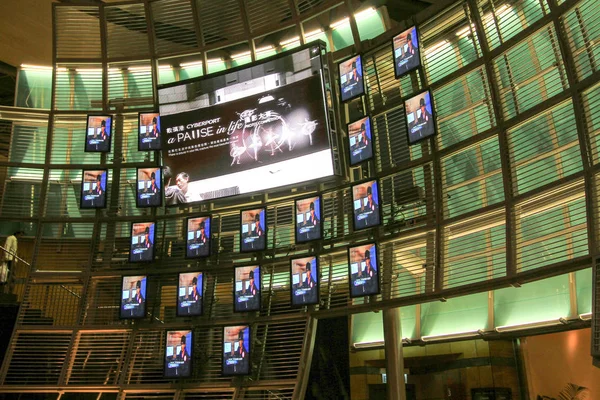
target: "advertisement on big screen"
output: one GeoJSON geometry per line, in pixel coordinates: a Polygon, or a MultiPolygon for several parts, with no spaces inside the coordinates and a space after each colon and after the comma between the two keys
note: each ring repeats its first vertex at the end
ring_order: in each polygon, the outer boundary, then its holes
{"type": "Polygon", "coordinates": [[[167,205],[186,203],[250,192],[314,179],[333,174],[333,166],[323,101],[322,84],[319,74],[279,88],[218,105],[162,117],[164,165],[171,169],[171,178],[165,193],[167,205]],[[189,176],[186,183],[176,177],[181,175],[189,176]]]}

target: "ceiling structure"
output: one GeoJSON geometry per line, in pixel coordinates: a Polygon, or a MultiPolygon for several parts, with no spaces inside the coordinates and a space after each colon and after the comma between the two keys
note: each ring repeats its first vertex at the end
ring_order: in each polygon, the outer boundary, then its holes
{"type": "MultiPolygon", "coordinates": [[[[1,23],[0,28],[0,74],[14,74],[15,69],[10,67],[16,67],[22,64],[43,65],[51,65],[52,61],[52,3],[111,3],[123,0],[4,0],[0,2],[1,23]]],[[[377,7],[387,5],[388,13],[392,20],[399,21],[408,18],[432,4],[438,0],[358,0],[362,3],[367,3],[377,7]]]]}

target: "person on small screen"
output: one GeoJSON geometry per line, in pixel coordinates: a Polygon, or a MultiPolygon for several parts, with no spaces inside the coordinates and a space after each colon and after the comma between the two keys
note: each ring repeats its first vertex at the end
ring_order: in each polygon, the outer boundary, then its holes
{"type": "Polygon", "coordinates": [[[187,339],[185,335],[182,335],[180,341],[180,350],[176,353],[166,359],[167,364],[167,368],[171,368],[171,372],[175,368],[175,372],[168,373],[173,376],[188,376],[190,371],[189,371],[191,359],[187,351],[186,345],[187,339]]]}
{"type": "Polygon", "coordinates": [[[136,291],[134,297],[130,299],[131,304],[137,305],[131,308],[131,317],[143,317],[145,312],[144,308],[145,300],[141,292],[141,284],[142,284],[140,280],[137,280],[135,286],[136,291]]]}
{"type": "Polygon", "coordinates": [[[305,267],[306,271],[306,277],[302,284],[304,289],[308,289],[304,296],[304,302],[312,304],[317,302],[317,285],[311,271],[312,267],[310,262],[307,262],[305,267]]]}
{"type": "Polygon", "coordinates": [[[355,60],[352,64],[352,68],[349,74],[348,73],[348,78],[346,82],[343,86],[342,93],[343,91],[343,98],[350,98],[362,94],[362,77],[357,68],[357,64],[355,60]]]}
{"type": "Polygon", "coordinates": [[[399,72],[402,73],[406,72],[418,66],[420,62],[419,56],[419,52],[418,48],[413,45],[412,38],[412,34],[408,33],[406,38],[406,42],[407,50],[403,54],[398,66],[399,66],[399,72]]]}
{"type": "Polygon", "coordinates": [[[160,206],[160,191],[156,183],[156,174],[154,170],[150,175],[151,183],[150,187],[144,189],[144,193],[150,195],[147,199],[147,205],[152,206],[160,206]]]}
{"type": "Polygon", "coordinates": [[[253,232],[253,236],[261,237],[264,235],[264,231],[260,224],[260,213],[256,213],[258,214],[255,214],[255,228],[253,232]]]}
{"type": "Polygon", "coordinates": [[[135,247],[135,249],[146,249],[146,251],[140,252],[138,253],[140,258],[138,259],[143,260],[151,260],[152,256],[151,251],[153,247],[153,245],[150,239],[149,232],[149,227],[146,227],[144,233],[145,234],[144,241],[138,243],[135,247]]]}
{"type": "Polygon", "coordinates": [[[101,123],[101,131],[100,138],[102,141],[106,141],[108,138],[106,130],[106,120],[102,120],[101,123]]]}
{"type": "Polygon", "coordinates": [[[201,311],[201,296],[198,290],[198,279],[195,275],[191,281],[192,289],[191,293],[188,293],[187,286],[183,288],[185,288],[185,295],[179,297],[178,310],[180,316],[187,314],[195,315],[199,315],[201,311]],[[186,303],[186,305],[182,307],[182,303],[186,303]]]}
{"type": "Polygon", "coordinates": [[[419,101],[419,115],[415,119],[412,125],[409,129],[412,134],[418,135],[419,138],[428,137],[434,133],[433,118],[431,114],[427,110],[427,104],[423,96],[419,101]]]}
{"type": "Polygon", "coordinates": [[[376,293],[378,284],[377,275],[377,271],[374,270],[371,261],[370,254],[370,250],[365,250],[364,261],[366,265],[365,267],[364,274],[368,280],[365,284],[365,291],[368,293],[376,293]]]}
{"type": "Polygon", "coordinates": [[[96,179],[96,187],[93,191],[93,194],[97,196],[95,204],[99,205],[103,205],[105,200],[105,192],[103,188],[102,187],[102,182],[101,184],[102,179],[102,175],[98,175],[96,179]]]}
{"type": "Polygon", "coordinates": [[[260,222],[260,212],[254,215],[255,227],[245,235],[247,239],[254,238],[248,242],[242,241],[242,246],[243,250],[250,250],[254,249],[257,250],[261,250],[265,248],[265,233],[263,228],[260,222]]]}
{"type": "Polygon", "coordinates": [[[364,147],[368,146],[369,142],[369,140],[366,133],[366,127],[365,123],[362,123],[361,126],[360,131],[361,139],[359,143],[359,146],[364,148],[364,147]]]}
{"type": "MultiPolygon", "coordinates": [[[[158,117],[154,116],[152,122],[153,128],[152,126],[152,131],[149,132],[152,137],[158,138],[160,133],[157,123],[157,118],[158,117]]],[[[148,131],[147,134],[148,136],[148,131]]]]}
{"type": "Polygon", "coordinates": [[[240,331],[238,338],[238,346],[234,353],[234,358],[238,359],[237,360],[237,364],[235,366],[234,371],[240,373],[246,373],[249,363],[249,354],[247,350],[244,345],[243,332],[244,331],[240,331]]]}
{"type": "Polygon", "coordinates": [[[194,235],[196,236],[195,241],[196,244],[206,244],[208,240],[208,239],[205,233],[205,223],[203,220],[199,225],[199,236],[198,234],[194,235]]]}
{"type": "Polygon", "coordinates": [[[248,275],[249,281],[248,288],[242,288],[242,296],[251,296],[251,298],[247,300],[246,304],[246,308],[251,310],[255,310],[259,308],[259,292],[255,282],[254,275],[254,270],[251,270],[248,275]]]}
{"type": "Polygon", "coordinates": [[[367,201],[366,205],[363,203],[360,208],[356,209],[355,211],[356,227],[367,227],[377,225],[379,222],[379,208],[378,204],[373,197],[373,190],[371,185],[367,189],[367,201]],[[364,214],[366,215],[360,218],[358,217],[364,214]]]}
{"type": "Polygon", "coordinates": [[[306,231],[306,240],[318,239],[320,232],[319,228],[320,226],[320,222],[316,214],[315,205],[312,201],[309,206],[310,214],[309,218],[304,221],[303,225],[307,227],[311,227],[312,229],[306,231]]]}
{"type": "Polygon", "coordinates": [[[146,130],[145,134],[140,137],[140,150],[152,150],[155,146],[155,141],[159,138],[160,132],[158,126],[158,120],[156,116],[152,120],[152,130],[146,130]]]}
{"type": "Polygon", "coordinates": [[[180,345],[181,343],[181,350],[178,352],[177,357],[178,361],[182,361],[183,363],[181,367],[179,367],[181,372],[184,376],[187,372],[183,370],[187,367],[189,367],[189,363],[190,359],[189,355],[187,351],[186,346],[187,339],[185,335],[182,335],[180,345]]]}

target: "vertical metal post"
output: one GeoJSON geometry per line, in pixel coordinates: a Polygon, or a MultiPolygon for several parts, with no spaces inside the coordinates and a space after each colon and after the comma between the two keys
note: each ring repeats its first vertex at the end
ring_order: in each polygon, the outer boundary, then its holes
{"type": "Polygon", "coordinates": [[[387,382],[387,400],[406,400],[405,384],[404,379],[404,365],[401,332],[401,308],[383,309],[383,324],[385,347],[386,368],[387,382]]]}

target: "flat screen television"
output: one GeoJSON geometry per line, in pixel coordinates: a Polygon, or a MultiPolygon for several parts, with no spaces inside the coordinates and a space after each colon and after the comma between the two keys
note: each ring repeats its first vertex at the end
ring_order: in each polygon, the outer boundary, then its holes
{"type": "Polygon", "coordinates": [[[418,35],[417,27],[413,26],[393,37],[392,41],[394,58],[395,77],[398,78],[421,66],[418,35]]]}
{"type": "Polygon", "coordinates": [[[82,170],[82,183],[80,195],[80,209],[99,209],[106,208],[107,200],[107,192],[106,194],[107,184],[108,170],[82,170]]]}
{"type": "Polygon", "coordinates": [[[303,243],[322,239],[323,235],[322,212],[322,201],[321,196],[311,196],[311,197],[295,200],[295,235],[296,243],[303,243]]]}
{"type": "Polygon", "coordinates": [[[241,212],[240,241],[240,252],[246,252],[261,251],[266,249],[267,224],[265,208],[259,208],[255,209],[243,210],[241,212]]]}
{"type": "Polygon", "coordinates": [[[122,276],[122,286],[120,308],[120,317],[124,319],[136,319],[145,317],[146,311],[146,303],[147,277],[144,275],[140,275],[136,276],[122,276]]]}
{"type": "Polygon", "coordinates": [[[109,152],[111,147],[112,127],[112,116],[108,115],[88,115],[87,118],[85,141],[85,152],[109,152]]]}
{"type": "Polygon", "coordinates": [[[408,140],[409,145],[411,145],[435,135],[436,133],[436,128],[435,117],[431,95],[429,89],[416,95],[404,100],[408,140]]]}
{"type": "Polygon", "coordinates": [[[193,349],[193,335],[191,330],[179,330],[175,331],[167,331],[166,336],[164,371],[164,376],[170,378],[185,378],[190,376],[192,371],[193,349]]]}
{"type": "Polygon", "coordinates": [[[294,306],[314,305],[319,303],[319,272],[318,257],[313,256],[296,258],[290,260],[291,304],[294,306]]]}
{"type": "Polygon", "coordinates": [[[222,374],[225,376],[240,375],[246,375],[250,374],[251,339],[250,325],[239,325],[237,326],[226,326],[223,330],[222,374]]]}
{"type": "Polygon", "coordinates": [[[351,123],[347,125],[349,145],[350,165],[353,166],[365,161],[373,158],[373,136],[371,128],[371,119],[367,116],[351,123]]]}
{"type": "Polygon", "coordinates": [[[377,294],[380,292],[379,277],[379,268],[377,254],[377,247],[375,243],[361,245],[348,248],[349,269],[348,272],[350,288],[350,297],[358,297],[377,294]]]}
{"type": "Polygon", "coordinates": [[[286,52],[274,59],[262,60],[249,66],[197,79],[160,86],[158,90],[162,136],[162,149],[163,165],[169,168],[173,177],[165,186],[165,205],[173,206],[250,193],[261,193],[271,188],[287,186],[335,175],[334,162],[325,99],[322,57],[318,46],[312,47],[308,46],[286,52]]]}
{"type": "Polygon", "coordinates": [[[352,186],[352,202],[354,219],[353,217],[354,230],[358,230],[365,229],[379,225],[381,221],[381,214],[380,210],[381,206],[379,185],[377,180],[372,180],[352,186]]]}
{"type": "Polygon", "coordinates": [[[155,168],[138,168],[136,178],[136,205],[138,208],[157,207],[162,206],[162,191],[161,170],[160,166],[155,168]]]}
{"type": "Polygon", "coordinates": [[[236,266],[234,271],[235,275],[233,297],[235,312],[242,312],[259,311],[261,303],[261,279],[260,266],[255,265],[251,266],[236,266]]]}
{"type": "Polygon", "coordinates": [[[155,222],[146,222],[144,223],[131,223],[131,244],[130,248],[129,261],[133,263],[142,262],[152,262],[154,258],[155,240],[155,222]]]}
{"type": "Polygon", "coordinates": [[[138,126],[138,151],[146,151],[161,150],[161,138],[160,117],[159,113],[139,113],[138,118],[139,125],[138,126]]]}
{"type": "Polygon", "coordinates": [[[207,257],[210,255],[211,243],[211,235],[212,221],[210,216],[201,216],[199,217],[193,217],[187,218],[186,223],[187,228],[186,233],[187,234],[186,241],[186,258],[198,258],[207,257]]]}
{"type": "Polygon", "coordinates": [[[202,272],[191,272],[189,273],[180,273],[179,275],[177,293],[177,316],[200,316],[203,312],[203,276],[202,272]]]}
{"type": "Polygon", "coordinates": [[[364,94],[364,84],[362,62],[361,55],[355,55],[343,61],[338,64],[339,80],[341,97],[341,101],[344,102],[351,100],[364,94]]]}

